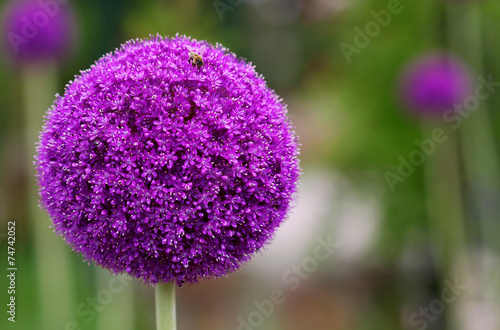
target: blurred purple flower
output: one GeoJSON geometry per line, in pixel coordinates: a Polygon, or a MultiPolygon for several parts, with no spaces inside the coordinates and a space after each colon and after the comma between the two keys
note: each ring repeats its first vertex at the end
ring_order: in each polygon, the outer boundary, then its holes
{"type": "Polygon", "coordinates": [[[462,103],[467,96],[471,94],[472,80],[470,72],[468,68],[463,62],[453,55],[441,53],[433,53],[422,56],[415,60],[403,70],[399,84],[400,97],[403,103],[408,109],[414,113],[422,116],[437,117],[441,116],[448,110],[453,109],[455,105],[462,103]]]}
{"type": "Polygon", "coordinates": [[[285,106],[252,66],[220,46],[180,36],[171,39],[158,36],[145,40],[131,41],[102,58],[68,85],[63,96],[58,96],[47,116],[40,138],[36,163],[42,204],[51,217],[57,234],[86,258],[114,272],[126,272],[149,283],[166,282],[196,282],[199,278],[219,277],[237,269],[272,238],[276,229],[286,217],[295,194],[299,175],[298,146],[285,106]],[[203,56],[204,65],[200,69],[189,61],[190,50],[203,56]]]}
{"type": "Polygon", "coordinates": [[[21,62],[32,61],[62,60],[68,54],[74,45],[76,31],[75,16],[70,4],[62,4],[55,0],[17,0],[19,1],[9,1],[3,9],[3,46],[10,57],[15,61],[21,62]]]}

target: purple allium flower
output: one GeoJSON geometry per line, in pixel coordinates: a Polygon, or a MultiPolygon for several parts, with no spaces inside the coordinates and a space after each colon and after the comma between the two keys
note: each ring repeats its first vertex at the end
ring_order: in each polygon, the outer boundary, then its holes
{"type": "Polygon", "coordinates": [[[72,48],[75,34],[75,17],[70,4],[61,4],[57,1],[19,0],[15,1],[10,1],[3,10],[3,41],[4,47],[12,59],[16,61],[41,61],[59,59],[64,58],[72,48]]]}
{"type": "Polygon", "coordinates": [[[441,116],[448,110],[452,109],[457,104],[461,104],[471,91],[471,77],[470,72],[466,65],[456,57],[450,54],[434,53],[420,57],[414,61],[404,70],[399,84],[400,94],[402,101],[407,108],[416,114],[424,116],[441,116]]]}
{"type": "Polygon", "coordinates": [[[126,272],[149,283],[166,282],[194,282],[201,278],[222,276],[236,269],[269,241],[286,216],[295,193],[299,175],[298,146],[283,103],[251,66],[222,47],[180,36],[171,39],[158,36],[145,40],[130,41],[114,52],[106,55],[68,85],[63,96],[58,96],[47,116],[38,147],[37,166],[42,204],[52,219],[57,234],[86,258],[114,272],[126,272]],[[190,61],[190,52],[201,54],[204,65],[199,68],[190,61]]]}

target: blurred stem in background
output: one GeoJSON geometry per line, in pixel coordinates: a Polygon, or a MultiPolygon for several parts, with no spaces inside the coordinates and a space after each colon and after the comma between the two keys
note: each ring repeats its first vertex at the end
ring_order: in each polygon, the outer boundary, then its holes
{"type": "Polygon", "coordinates": [[[156,316],[156,322],[157,330],[176,330],[176,317],[175,294],[175,285],[170,283],[157,283],[155,287],[156,316]]]}
{"type": "MultiPolygon", "coordinates": [[[[458,258],[466,258],[463,262],[467,264],[469,260],[467,252],[467,246],[465,220],[462,207],[463,207],[461,184],[460,159],[458,152],[456,133],[449,126],[441,125],[424,124],[424,139],[433,136],[433,130],[442,129],[448,137],[444,143],[436,144],[436,152],[426,160],[425,174],[430,222],[435,244],[438,252],[438,262],[442,279],[450,281],[457,277],[463,280],[463,276],[455,273],[454,266],[458,258]]],[[[456,318],[453,310],[454,304],[446,315],[448,329],[457,329],[452,323],[456,318]]]]}
{"type": "Polygon", "coordinates": [[[35,255],[38,274],[36,287],[39,288],[39,306],[40,320],[38,329],[52,330],[65,328],[65,323],[73,320],[75,308],[73,287],[69,252],[62,239],[58,238],[50,228],[51,223],[46,212],[39,208],[38,191],[33,163],[38,137],[38,133],[41,129],[44,115],[52,103],[57,84],[57,72],[56,63],[43,63],[35,64],[24,64],[21,68],[22,85],[24,89],[23,94],[25,113],[25,132],[27,172],[27,203],[29,219],[32,223],[35,255]]]}
{"type": "MultiPolygon", "coordinates": [[[[490,287],[485,278],[489,277],[486,263],[482,256],[488,250],[500,251],[499,246],[498,233],[500,229],[499,217],[500,211],[500,167],[498,155],[495,145],[487,99],[479,102],[479,107],[467,118],[463,119],[463,123],[458,132],[460,137],[461,153],[463,160],[466,184],[468,189],[467,195],[470,199],[471,211],[467,213],[470,217],[469,222],[473,228],[477,228],[480,235],[476,245],[480,253],[476,259],[478,263],[470,266],[472,279],[474,283],[474,291],[469,292],[470,300],[464,310],[470,310],[470,304],[499,304],[498,293],[498,281],[495,286],[497,289],[490,287]],[[496,301],[487,301],[486,295],[496,297],[496,301]],[[497,290],[493,294],[492,289],[497,290]]],[[[482,46],[483,42],[481,12],[483,2],[477,1],[472,1],[461,4],[448,3],[446,7],[447,27],[447,36],[450,49],[466,59],[475,70],[477,74],[487,80],[490,76],[490,72],[485,72],[482,46]]],[[[500,77],[493,77],[493,81],[498,82],[500,77]]],[[[490,93],[498,92],[489,90],[490,93]]]]}
{"type": "MultiPolygon", "coordinates": [[[[487,100],[481,102],[478,108],[467,118],[463,120],[463,124],[460,130],[461,144],[467,183],[472,193],[472,198],[476,208],[473,221],[480,225],[483,243],[490,248],[494,248],[499,251],[498,231],[500,227],[498,216],[500,212],[500,167],[498,153],[495,146],[487,100]]],[[[490,75],[483,67],[481,13],[480,2],[471,2],[466,4],[458,5],[448,4],[447,8],[449,45],[451,49],[465,58],[476,71],[478,75],[487,80],[490,75]]],[[[500,77],[492,77],[495,82],[500,81],[500,77]]]]}

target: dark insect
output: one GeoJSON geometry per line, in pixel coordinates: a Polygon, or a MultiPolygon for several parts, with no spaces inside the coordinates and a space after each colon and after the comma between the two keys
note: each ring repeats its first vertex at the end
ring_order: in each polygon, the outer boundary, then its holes
{"type": "Polygon", "coordinates": [[[193,65],[199,67],[197,68],[201,68],[204,64],[202,57],[199,54],[192,51],[190,51],[189,54],[189,60],[192,64],[193,65]]]}

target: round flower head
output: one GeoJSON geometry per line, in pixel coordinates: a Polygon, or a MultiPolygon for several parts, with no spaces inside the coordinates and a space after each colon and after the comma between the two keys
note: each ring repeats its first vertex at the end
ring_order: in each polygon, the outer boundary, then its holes
{"type": "Polygon", "coordinates": [[[63,96],[57,98],[47,116],[38,147],[37,166],[42,204],[52,219],[56,232],[87,259],[115,272],[126,272],[149,283],[170,282],[180,284],[208,277],[218,277],[236,269],[269,241],[286,216],[295,193],[299,174],[297,143],[283,103],[251,66],[224,48],[185,37],[163,38],[158,36],[145,40],[132,41],[102,58],[68,85],[63,96]]]}
{"type": "Polygon", "coordinates": [[[449,54],[443,54],[437,53],[424,56],[411,63],[403,72],[400,84],[400,96],[404,104],[408,109],[416,114],[424,116],[441,116],[447,111],[454,108],[454,106],[463,102],[466,97],[470,94],[471,88],[471,80],[468,68],[457,58],[449,54]]]}
{"type": "Polygon", "coordinates": [[[9,2],[3,11],[3,31],[4,47],[12,59],[16,61],[39,61],[61,59],[68,54],[72,46],[72,42],[74,38],[75,27],[74,22],[75,18],[69,4],[61,4],[56,1],[20,0],[9,2]]]}

